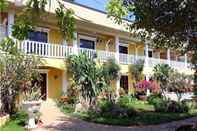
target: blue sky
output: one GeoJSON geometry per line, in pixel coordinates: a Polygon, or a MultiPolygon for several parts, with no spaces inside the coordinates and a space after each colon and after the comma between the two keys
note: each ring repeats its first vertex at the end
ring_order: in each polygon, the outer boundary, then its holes
{"type": "Polygon", "coordinates": [[[84,5],[97,9],[103,11],[105,11],[106,4],[108,0],[74,0],[77,2],[84,5]]]}

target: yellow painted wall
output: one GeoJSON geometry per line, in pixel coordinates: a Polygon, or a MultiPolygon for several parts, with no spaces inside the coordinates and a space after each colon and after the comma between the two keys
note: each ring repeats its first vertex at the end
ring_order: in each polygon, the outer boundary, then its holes
{"type": "Polygon", "coordinates": [[[54,29],[50,29],[49,32],[49,43],[56,44],[63,44],[63,40],[62,36],[59,31],[54,29]]]}
{"type": "Polygon", "coordinates": [[[62,88],[62,73],[63,71],[56,69],[52,68],[54,69],[50,69],[48,73],[48,98],[53,99],[59,98],[61,96],[62,88]]]}

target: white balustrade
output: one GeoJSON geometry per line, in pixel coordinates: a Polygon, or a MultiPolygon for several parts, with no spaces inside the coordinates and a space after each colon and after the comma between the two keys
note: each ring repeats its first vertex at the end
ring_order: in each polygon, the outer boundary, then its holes
{"type": "MultiPolygon", "coordinates": [[[[14,40],[17,46],[17,48],[24,52],[24,53],[38,55],[43,57],[56,58],[65,58],[65,56],[67,56],[75,54],[74,52],[74,48],[70,46],[56,44],[52,44],[39,42],[26,40],[26,41],[21,42],[14,40]]],[[[83,48],[77,48],[78,53],[79,52],[86,52],[89,58],[96,57],[102,62],[104,62],[108,59],[111,58],[115,58],[116,54],[115,52],[112,52],[100,50],[95,50],[83,48]]],[[[138,56],[136,57],[135,55],[125,54],[120,53],[119,56],[119,60],[120,64],[124,64],[128,65],[129,64],[133,64],[138,60],[145,60],[146,57],[144,56],[138,56]]],[[[153,67],[158,64],[169,64],[168,60],[165,59],[149,58],[147,60],[147,66],[153,67]]],[[[170,63],[170,67],[171,66],[174,68],[186,68],[185,62],[172,61],[171,59],[170,63]]],[[[189,68],[189,63],[188,66],[189,68]]]]}

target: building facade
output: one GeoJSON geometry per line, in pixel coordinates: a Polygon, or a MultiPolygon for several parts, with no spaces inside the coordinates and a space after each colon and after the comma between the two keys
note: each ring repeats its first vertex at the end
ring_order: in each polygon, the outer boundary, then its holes
{"type": "MultiPolygon", "coordinates": [[[[65,6],[74,10],[76,21],[76,30],[75,35],[76,39],[71,42],[66,42],[62,37],[60,33],[55,15],[55,9],[59,6],[56,0],[52,0],[51,7],[46,9],[49,13],[44,22],[39,23],[39,26],[33,31],[29,33],[28,39],[19,44],[16,43],[18,48],[28,54],[34,53],[42,58],[44,64],[40,66],[39,71],[43,77],[43,82],[42,93],[46,95],[46,99],[52,99],[60,97],[62,93],[66,93],[67,89],[69,86],[69,79],[67,75],[67,70],[65,66],[65,55],[77,54],[80,52],[86,52],[90,58],[97,53],[97,60],[104,63],[108,58],[113,57],[117,60],[121,68],[121,78],[112,82],[111,86],[117,90],[121,87],[127,92],[129,93],[133,92],[132,77],[130,71],[130,65],[135,63],[137,60],[141,59],[145,60],[143,73],[145,78],[148,79],[153,73],[153,68],[156,64],[163,63],[168,64],[179,71],[188,74],[192,74],[193,72],[190,67],[188,54],[182,55],[177,51],[168,49],[154,49],[148,46],[148,43],[145,43],[140,40],[135,38],[126,30],[124,26],[116,24],[112,19],[108,18],[106,13],[74,3],[64,1],[65,6]]],[[[25,1],[17,0],[7,0],[9,3],[9,7],[5,12],[1,12],[0,31],[1,31],[0,38],[7,36],[12,37],[12,25],[14,24],[16,16],[25,5],[25,1]]]]}

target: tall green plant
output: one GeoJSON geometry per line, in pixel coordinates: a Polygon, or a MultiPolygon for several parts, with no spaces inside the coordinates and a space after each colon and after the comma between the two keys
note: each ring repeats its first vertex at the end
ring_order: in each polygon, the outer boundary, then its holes
{"type": "Polygon", "coordinates": [[[131,75],[132,75],[135,82],[136,82],[140,81],[143,69],[144,65],[144,60],[138,60],[138,62],[137,60],[135,64],[134,62],[134,64],[130,66],[131,75]]]}
{"type": "Polygon", "coordinates": [[[14,43],[10,38],[9,41],[5,41],[1,43],[0,44],[0,50],[6,52],[4,53],[0,53],[0,87],[1,97],[2,109],[4,112],[11,113],[15,111],[15,106],[17,98],[19,95],[24,93],[24,91],[28,91],[31,90],[32,85],[31,81],[35,79],[39,78],[39,74],[37,70],[38,66],[38,65],[42,64],[39,57],[37,57],[30,55],[26,55],[19,51],[18,51],[14,45],[14,43]]]}
{"type": "Polygon", "coordinates": [[[89,105],[92,105],[97,95],[102,89],[103,88],[105,83],[102,81],[101,80],[101,73],[100,68],[96,66],[96,64],[93,59],[94,58],[88,58],[87,54],[86,53],[82,53],[78,55],[79,56],[73,55],[68,57],[66,61],[67,63],[67,69],[69,69],[68,72],[71,76],[75,82],[77,84],[75,84],[77,88],[80,100],[81,103],[84,99],[89,105]]]}
{"type": "Polygon", "coordinates": [[[170,75],[170,73],[174,72],[174,71],[169,65],[165,64],[159,64],[155,66],[153,70],[154,74],[153,75],[156,80],[159,81],[161,90],[164,96],[165,96],[165,92],[167,88],[168,79],[170,75]]]}
{"type": "Polygon", "coordinates": [[[62,36],[68,41],[73,40],[71,39],[75,39],[74,33],[75,31],[75,24],[74,11],[71,9],[66,9],[64,5],[63,4],[59,2],[59,8],[58,8],[54,11],[56,12],[56,16],[58,19],[58,25],[60,29],[62,36]]]}

